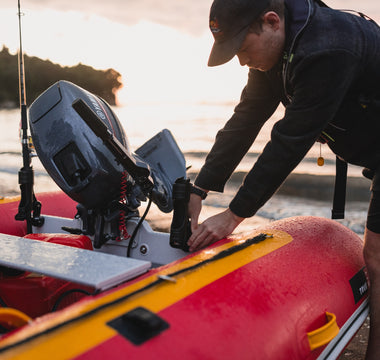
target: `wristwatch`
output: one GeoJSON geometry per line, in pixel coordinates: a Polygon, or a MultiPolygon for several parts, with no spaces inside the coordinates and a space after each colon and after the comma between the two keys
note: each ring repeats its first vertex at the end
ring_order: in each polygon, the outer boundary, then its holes
{"type": "Polygon", "coordinates": [[[203,200],[207,197],[207,192],[204,191],[199,188],[194,186],[193,184],[191,188],[191,193],[195,194],[201,197],[202,201],[203,200]]]}

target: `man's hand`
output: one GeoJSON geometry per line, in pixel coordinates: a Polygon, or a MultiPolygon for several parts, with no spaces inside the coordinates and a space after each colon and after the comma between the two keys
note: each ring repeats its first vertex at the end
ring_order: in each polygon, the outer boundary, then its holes
{"type": "Polygon", "coordinates": [[[194,226],[192,221],[192,234],[188,240],[189,250],[192,251],[198,250],[205,247],[210,244],[227,236],[231,234],[236,227],[245,219],[232,213],[231,209],[227,209],[220,213],[205,220],[202,224],[198,226],[194,226]]]}

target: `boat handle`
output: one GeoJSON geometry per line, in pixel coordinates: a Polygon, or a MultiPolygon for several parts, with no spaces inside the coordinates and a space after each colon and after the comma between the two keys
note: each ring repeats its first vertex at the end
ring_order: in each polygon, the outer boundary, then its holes
{"type": "Polygon", "coordinates": [[[22,312],[16,309],[10,308],[0,308],[0,322],[12,327],[14,329],[21,327],[33,320],[29,316],[22,312]]]}
{"type": "Polygon", "coordinates": [[[310,349],[313,350],[323,346],[330,342],[339,332],[339,328],[336,321],[336,316],[332,313],[326,312],[326,317],[327,323],[321,327],[313,331],[307,333],[308,341],[309,341],[310,349]]]}

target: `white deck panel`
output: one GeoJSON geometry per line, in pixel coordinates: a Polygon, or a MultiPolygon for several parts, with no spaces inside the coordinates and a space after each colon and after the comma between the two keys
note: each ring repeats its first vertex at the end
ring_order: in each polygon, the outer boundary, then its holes
{"type": "Polygon", "coordinates": [[[0,234],[0,265],[41,274],[93,287],[100,290],[104,290],[135,277],[147,271],[151,266],[151,262],[123,257],[46,242],[2,234],[0,234]]]}

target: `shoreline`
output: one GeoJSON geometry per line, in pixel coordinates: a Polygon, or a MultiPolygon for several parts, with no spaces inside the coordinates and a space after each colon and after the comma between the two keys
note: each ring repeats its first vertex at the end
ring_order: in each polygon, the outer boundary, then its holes
{"type": "MultiPolygon", "coordinates": [[[[287,178],[275,194],[299,197],[325,201],[329,201],[333,198],[335,181],[335,175],[313,174],[292,172],[287,178]]],[[[368,202],[370,198],[370,189],[371,181],[361,176],[347,176],[347,188],[346,201],[361,201],[368,202]]],[[[232,175],[225,187],[238,189],[247,173],[242,171],[235,171],[232,175]]],[[[193,181],[196,176],[197,172],[188,173],[189,178],[193,181]]]]}
{"type": "MultiPolygon", "coordinates": [[[[276,194],[301,198],[315,199],[321,201],[330,201],[334,193],[335,175],[315,174],[297,172],[293,172],[287,178],[277,191],[276,194]]],[[[363,176],[347,176],[347,192],[346,201],[355,201],[368,202],[370,198],[370,191],[371,181],[363,176]]],[[[0,169],[0,177],[2,181],[0,184],[0,196],[16,195],[19,193],[18,178],[18,167],[4,167],[0,169]]],[[[34,169],[35,177],[34,183],[36,192],[56,190],[57,186],[44,169],[34,169]]],[[[237,191],[244,180],[247,172],[243,171],[235,171],[226,184],[225,191],[237,191]]],[[[187,172],[187,177],[193,182],[198,172],[193,170],[187,172]]]]}

